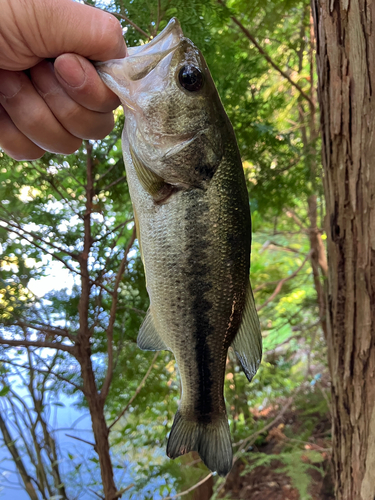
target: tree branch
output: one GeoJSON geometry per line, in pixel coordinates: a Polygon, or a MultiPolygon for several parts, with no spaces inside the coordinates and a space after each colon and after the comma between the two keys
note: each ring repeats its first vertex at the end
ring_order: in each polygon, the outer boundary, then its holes
{"type": "MultiPolygon", "coordinates": [[[[235,16],[231,16],[232,21],[237,25],[245,36],[254,44],[258,51],[276,71],[278,71],[290,84],[296,88],[303,98],[309,102],[311,109],[315,109],[315,104],[311,99],[303,90],[300,85],[292,80],[287,73],[282,70],[271,58],[267,53],[261,46],[254,37],[249,31],[235,16]]],[[[217,0],[218,3],[225,7],[226,7],[225,3],[221,0],[217,0]]]]}
{"type": "Polygon", "coordinates": [[[38,341],[18,340],[14,340],[0,339],[0,345],[7,345],[11,347],[41,347],[62,350],[60,351],[65,351],[73,355],[75,354],[75,346],[69,346],[59,343],[50,342],[46,341],[38,341]]]}
{"type": "Polygon", "coordinates": [[[123,488],[122,489],[118,490],[112,498],[112,500],[116,500],[118,499],[126,492],[130,489],[136,485],[133,483],[123,488]]]}
{"type": "Polygon", "coordinates": [[[69,434],[65,434],[66,436],[77,440],[87,444],[93,447],[93,449],[97,452],[96,444],[83,439],[69,434]]]}
{"type": "Polygon", "coordinates": [[[16,446],[15,442],[12,438],[4,420],[0,413],[0,428],[3,435],[4,441],[7,447],[13,458],[13,460],[21,477],[24,484],[26,490],[31,500],[38,500],[38,496],[31,482],[31,479],[27,472],[26,468],[16,446]]]}
{"type": "Polygon", "coordinates": [[[158,352],[156,352],[152,361],[144,377],[139,385],[136,390],[134,394],[128,403],[125,407],[108,428],[110,432],[112,428],[120,419],[126,412],[134,400],[141,390],[146,381],[149,376],[153,366],[159,354],[159,350],[158,352]]]}
{"type": "Polygon", "coordinates": [[[71,334],[65,329],[58,327],[51,327],[50,325],[46,325],[42,323],[32,322],[25,322],[20,320],[13,324],[17,327],[17,325],[23,328],[27,328],[32,329],[45,334],[49,336],[55,336],[66,337],[73,341],[76,339],[76,335],[71,334]]]}
{"type": "Polygon", "coordinates": [[[274,246],[278,247],[288,252],[291,252],[299,254],[301,253],[300,251],[291,247],[283,245],[272,240],[268,240],[262,247],[259,253],[261,254],[262,253],[268,248],[274,246]]]}
{"type": "Polygon", "coordinates": [[[19,229],[17,230],[22,231],[22,235],[12,229],[7,230],[13,232],[22,238],[24,238],[24,234],[30,235],[31,237],[36,239],[44,244],[53,248],[68,255],[77,261],[78,255],[71,252],[52,243],[45,240],[40,236],[33,232],[25,230],[20,224],[16,223],[0,217],[0,220],[4,222],[12,228],[19,229]]]}
{"type": "Polygon", "coordinates": [[[172,496],[164,497],[163,500],[170,500],[178,498],[178,497],[186,495],[200,486],[208,480],[213,474],[212,472],[206,476],[200,481],[188,489],[184,491],[172,496]]]}
{"type": "Polygon", "coordinates": [[[251,444],[255,442],[255,441],[258,436],[274,426],[277,421],[280,420],[292,404],[294,400],[296,395],[299,392],[301,385],[289,399],[288,399],[286,404],[282,408],[276,417],[270,422],[261,429],[252,434],[246,438],[239,441],[233,444],[233,447],[240,446],[239,450],[236,453],[235,459],[233,463],[239,458],[239,454],[247,447],[251,444]]]}
{"type": "MultiPolygon", "coordinates": [[[[60,380],[70,384],[78,390],[85,394],[84,388],[78,385],[66,378],[61,376],[58,374],[54,372],[50,372],[51,375],[59,379],[60,380]]],[[[21,365],[13,362],[7,359],[0,359],[1,362],[19,368],[25,369],[29,371],[30,370],[30,366],[26,365],[21,365]]],[[[38,369],[35,367],[33,367],[34,371],[39,372],[37,373],[47,374],[48,372],[44,370],[38,369]]]]}
{"type": "Polygon", "coordinates": [[[112,14],[124,20],[129,24],[137,31],[147,38],[148,41],[152,40],[151,39],[150,35],[149,35],[137,25],[129,19],[126,15],[114,12],[109,12],[112,14]]]}
{"type": "Polygon", "coordinates": [[[289,276],[279,281],[274,291],[271,295],[264,303],[257,307],[257,311],[259,311],[262,309],[270,302],[276,297],[281,290],[282,286],[288,281],[294,278],[301,270],[311,255],[311,250],[306,256],[302,264],[289,276]]]}
{"type": "Polygon", "coordinates": [[[289,209],[290,210],[285,210],[285,214],[289,217],[293,219],[296,224],[306,233],[308,232],[308,230],[307,228],[299,218],[295,212],[293,210],[289,209]]]}
{"type": "MultiPolygon", "coordinates": [[[[99,9],[101,10],[108,13],[118,17],[124,20],[129,24],[137,31],[140,33],[149,40],[150,40],[150,36],[133,22],[124,14],[115,12],[108,11],[104,9],[99,9]]],[[[91,6],[92,8],[92,4],[84,0],[84,3],[91,6]]]]}
{"type": "Polygon", "coordinates": [[[112,182],[108,185],[101,189],[101,191],[106,191],[112,187],[113,187],[123,181],[126,180],[126,175],[123,176],[112,182]]]}
{"type": "Polygon", "coordinates": [[[118,230],[119,229],[121,229],[129,223],[134,221],[134,218],[131,218],[119,224],[114,228],[108,231],[103,235],[94,239],[94,243],[98,242],[106,238],[111,234],[112,234],[118,230]]]}
{"type": "Polygon", "coordinates": [[[82,220],[82,215],[78,212],[76,212],[75,208],[71,203],[60,190],[56,185],[53,178],[48,176],[45,171],[40,170],[34,163],[34,167],[39,173],[42,179],[46,180],[52,187],[61,197],[67,204],[72,211],[77,216],[82,220]]]}

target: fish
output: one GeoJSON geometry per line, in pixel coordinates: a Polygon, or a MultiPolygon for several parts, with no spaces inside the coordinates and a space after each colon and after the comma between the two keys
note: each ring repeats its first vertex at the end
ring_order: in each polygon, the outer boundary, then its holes
{"type": "Polygon", "coordinates": [[[249,381],[254,377],[261,361],[262,351],[261,330],[249,279],[251,238],[251,223],[249,202],[241,158],[232,126],[227,116],[203,55],[190,39],[186,38],[177,19],[173,18],[159,35],[146,44],[128,49],[127,58],[97,63],[97,71],[108,87],[119,96],[124,109],[125,123],[122,138],[122,147],[128,185],[133,206],[140,250],[144,266],[150,305],[137,337],[138,346],[144,350],[168,350],[173,353],[179,370],[181,382],[181,399],[167,443],[167,454],[171,459],[195,450],[210,470],[224,477],[231,470],[233,458],[231,439],[224,397],[224,383],[227,353],[231,345],[249,381]]]}

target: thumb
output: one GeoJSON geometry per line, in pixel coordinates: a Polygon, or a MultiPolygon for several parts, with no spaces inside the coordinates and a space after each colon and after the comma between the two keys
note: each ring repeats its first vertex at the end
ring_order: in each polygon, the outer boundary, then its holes
{"type": "MultiPolygon", "coordinates": [[[[122,33],[121,25],[113,15],[99,9],[69,0],[18,0],[14,2],[10,0],[5,0],[5,8],[8,3],[11,14],[11,20],[7,24],[7,30],[11,29],[13,51],[12,55],[13,61],[18,67],[13,69],[27,69],[42,59],[49,58],[55,58],[64,53],[75,53],[92,60],[102,61],[114,58],[120,58],[126,56],[126,48],[122,33]]],[[[4,4],[4,0],[0,0],[0,4],[4,4]]]]}

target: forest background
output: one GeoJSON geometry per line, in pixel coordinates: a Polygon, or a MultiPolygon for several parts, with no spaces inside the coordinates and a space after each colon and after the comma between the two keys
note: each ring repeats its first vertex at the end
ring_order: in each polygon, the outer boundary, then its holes
{"type": "Polygon", "coordinates": [[[89,2],[116,15],[122,24],[127,45],[134,46],[149,41],[176,15],[185,33],[202,50],[237,136],[249,192],[253,227],[251,278],[263,334],[264,357],[257,376],[250,385],[232,355],[228,356],[225,393],[235,456],[233,471],[226,479],[211,475],[194,453],[171,462],[165,455],[166,440],[179,400],[179,381],[175,364],[170,352],[146,353],[137,349],[136,338],[148,301],[121,152],[122,109],[116,111],[116,128],[102,141],[87,141],[78,153],[65,157],[48,154],[35,162],[18,162],[0,153],[0,431],[7,454],[0,463],[2,492],[21,487],[31,500],[55,498],[158,499],[182,498],[200,500],[212,498],[285,499],[333,499],[331,468],[330,384],[327,365],[324,287],[328,271],[325,249],[324,206],[320,149],[314,30],[309,1],[302,0],[193,0],[187,3],[180,0],[89,2]],[[72,404],[92,418],[85,421],[89,435],[75,427],[66,431],[72,447],[62,447],[55,414],[59,407],[72,404]],[[48,276],[59,265],[70,286],[55,282],[55,289],[41,297],[33,292],[31,284],[48,276]],[[16,463],[17,483],[10,474],[9,459],[16,463]]]}

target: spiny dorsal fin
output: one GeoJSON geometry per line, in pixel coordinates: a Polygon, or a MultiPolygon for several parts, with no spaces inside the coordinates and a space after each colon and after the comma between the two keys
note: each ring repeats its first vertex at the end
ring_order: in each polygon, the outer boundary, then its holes
{"type": "Polygon", "coordinates": [[[251,381],[256,373],[261,361],[262,353],[262,342],[261,331],[258,316],[250,283],[249,284],[246,293],[246,301],[241,324],[239,329],[231,346],[234,350],[249,381],[251,381]]]}
{"type": "Polygon", "coordinates": [[[152,315],[149,308],[147,312],[146,316],[140,328],[137,340],[138,347],[143,350],[155,351],[160,350],[169,350],[169,349],[161,338],[156,329],[154,323],[152,315]]]}

